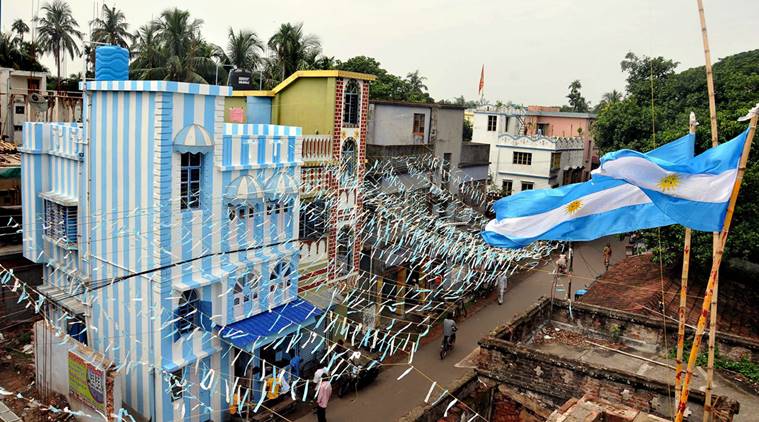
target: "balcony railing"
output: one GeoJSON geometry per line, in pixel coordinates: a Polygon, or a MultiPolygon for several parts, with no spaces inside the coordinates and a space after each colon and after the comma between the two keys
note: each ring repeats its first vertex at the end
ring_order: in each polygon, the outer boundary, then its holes
{"type": "Polygon", "coordinates": [[[304,162],[319,162],[330,161],[332,158],[332,135],[304,135],[302,145],[302,158],[304,162]]]}

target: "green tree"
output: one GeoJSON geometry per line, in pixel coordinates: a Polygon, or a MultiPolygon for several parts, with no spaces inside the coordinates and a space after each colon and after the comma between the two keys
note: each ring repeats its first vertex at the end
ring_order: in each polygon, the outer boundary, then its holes
{"type": "Polygon", "coordinates": [[[343,62],[338,61],[335,66],[337,69],[374,75],[378,78],[372,83],[370,94],[371,99],[402,101],[425,102],[431,102],[433,101],[427,92],[427,88],[424,82],[427,78],[420,74],[418,70],[407,74],[406,79],[392,74],[385,70],[377,60],[373,58],[365,56],[355,56],[343,62]]]}
{"type": "Polygon", "coordinates": [[[158,20],[146,26],[141,27],[136,35],[135,48],[135,59],[132,63],[131,69],[134,76],[141,79],[158,79],[200,83],[206,83],[214,78],[216,68],[216,64],[212,58],[219,48],[208,43],[201,37],[200,30],[203,21],[199,19],[193,19],[188,11],[176,8],[164,10],[158,20]]]}
{"type": "Polygon", "coordinates": [[[252,71],[258,68],[262,63],[262,54],[264,46],[255,32],[248,30],[238,30],[237,34],[230,26],[228,33],[228,40],[226,50],[221,50],[220,52],[224,62],[232,65],[237,68],[252,71]]]}
{"type": "Polygon", "coordinates": [[[110,44],[128,48],[132,40],[132,35],[129,31],[125,16],[123,12],[113,7],[103,4],[102,9],[102,18],[98,17],[93,21],[92,40],[96,42],[110,44]]]}
{"type": "Polygon", "coordinates": [[[276,62],[276,68],[281,71],[281,77],[280,81],[285,79],[289,75],[298,70],[309,69],[309,65],[321,54],[321,45],[319,39],[314,35],[304,33],[303,28],[303,23],[294,24],[286,23],[281,25],[277,32],[269,39],[268,44],[273,53],[272,59],[276,62]]]}
{"type": "Polygon", "coordinates": [[[569,86],[570,91],[567,96],[569,105],[569,111],[578,112],[587,112],[589,109],[589,105],[585,98],[581,94],[580,90],[582,87],[580,80],[574,80],[569,86]]]}
{"type": "Polygon", "coordinates": [[[12,31],[14,31],[19,37],[22,43],[24,40],[24,35],[30,31],[29,27],[21,18],[14,20],[11,26],[12,31]]]}
{"type": "MultiPolygon", "coordinates": [[[[687,130],[689,113],[693,110],[701,123],[709,122],[709,116],[705,70],[703,66],[676,73],[677,62],[661,57],[639,57],[629,52],[620,65],[627,76],[626,95],[620,101],[609,104],[600,111],[593,130],[597,146],[603,152],[624,148],[646,151],[683,135],[687,130]],[[653,116],[651,109],[652,96],[654,108],[653,116]]],[[[737,118],[745,114],[756,102],[756,94],[759,90],[759,49],[726,57],[713,65],[719,133],[722,142],[733,138],[746,128],[745,122],[736,122],[737,118]]],[[[726,258],[740,258],[756,262],[759,251],[759,206],[751,199],[759,197],[759,152],[755,148],[749,159],[726,250],[726,258]]],[[[644,238],[660,253],[670,268],[678,268],[681,264],[684,229],[678,226],[660,228],[662,249],[658,249],[659,230],[644,231],[644,238]]],[[[692,274],[697,274],[711,265],[712,233],[694,233],[692,244],[692,274]]],[[[712,144],[709,124],[701,124],[697,134],[697,150],[702,151],[712,144]]]]}
{"type": "Polygon", "coordinates": [[[53,55],[55,60],[57,74],[57,78],[60,82],[60,67],[62,54],[68,53],[73,61],[74,56],[80,54],[80,50],[77,42],[82,40],[82,32],[78,31],[79,26],[72,13],[70,6],[64,0],[54,0],[42,6],[43,16],[34,18],[38,25],[38,42],[43,50],[53,55]]]}

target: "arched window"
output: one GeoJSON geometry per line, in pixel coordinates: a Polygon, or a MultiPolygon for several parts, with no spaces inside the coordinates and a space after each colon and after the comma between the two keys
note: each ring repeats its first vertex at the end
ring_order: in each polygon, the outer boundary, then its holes
{"type": "Polygon", "coordinates": [[[336,263],[338,267],[338,273],[345,274],[352,272],[353,268],[353,235],[352,231],[349,227],[345,226],[340,231],[337,238],[337,244],[336,263]]]}
{"type": "Polygon", "coordinates": [[[292,280],[294,275],[291,266],[288,262],[284,261],[279,261],[274,268],[270,276],[270,292],[273,292],[277,286],[284,290],[288,288],[292,285],[292,280]]]}
{"type": "Polygon", "coordinates": [[[180,318],[176,321],[175,325],[179,335],[190,332],[197,326],[199,325],[199,318],[200,314],[198,310],[199,306],[199,300],[197,292],[195,289],[183,292],[179,300],[179,305],[177,309],[177,318],[180,318]]]}
{"type": "Polygon", "coordinates": [[[353,138],[349,138],[343,143],[341,155],[341,163],[343,183],[349,183],[355,180],[357,153],[356,143],[353,138]]]}
{"type": "Polygon", "coordinates": [[[345,90],[343,110],[343,123],[349,125],[358,125],[360,104],[359,83],[355,80],[349,80],[346,85],[345,90]]]}

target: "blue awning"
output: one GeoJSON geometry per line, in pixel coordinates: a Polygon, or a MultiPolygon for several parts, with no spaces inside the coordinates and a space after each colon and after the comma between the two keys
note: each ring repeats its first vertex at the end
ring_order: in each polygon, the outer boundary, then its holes
{"type": "Polygon", "coordinates": [[[260,345],[265,345],[273,340],[287,335],[295,331],[298,326],[309,325],[315,322],[317,317],[324,312],[302,298],[297,298],[287,304],[276,307],[269,311],[264,312],[228,325],[222,328],[219,333],[222,338],[232,342],[237,348],[246,348],[258,339],[260,345]]]}
{"type": "Polygon", "coordinates": [[[174,149],[179,152],[199,153],[198,152],[204,153],[210,150],[214,145],[213,138],[203,126],[196,124],[190,124],[179,131],[174,138],[174,149]]]}

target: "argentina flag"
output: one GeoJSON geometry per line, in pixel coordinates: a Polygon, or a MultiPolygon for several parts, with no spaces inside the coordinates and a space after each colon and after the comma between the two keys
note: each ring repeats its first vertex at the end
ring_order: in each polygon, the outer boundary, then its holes
{"type": "Polygon", "coordinates": [[[730,141],[712,148],[685,162],[677,162],[661,156],[653,156],[629,150],[623,150],[610,153],[602,157],[600,167],[593,172],[593,178],[602,180],[608,177],[624,181],[641,189],[661,211],[677,223],[695,230],[716,232],[722,229],[728,203],[734,187],[741,155],[748,133],[748,129],[730,141]]]}
{"type": "MultiPolygon", "coordinates": [[[[596,180],[549,189],[526,191],[500,199],[493,206],[497,218],[487,224],[482,234],[483,239],[492,246],[508,248],[518,248],[526,246],[536,240],[583,241],[591,240],[608,235],[674,224],[674,220],[659,210],[641,189],[622,180],[601,177],[596,180]]],[[[692,158],[695,136],[689,134],[643,155],[659,158],[668,157],[674,162],[686,162],[692,158]]]]}

